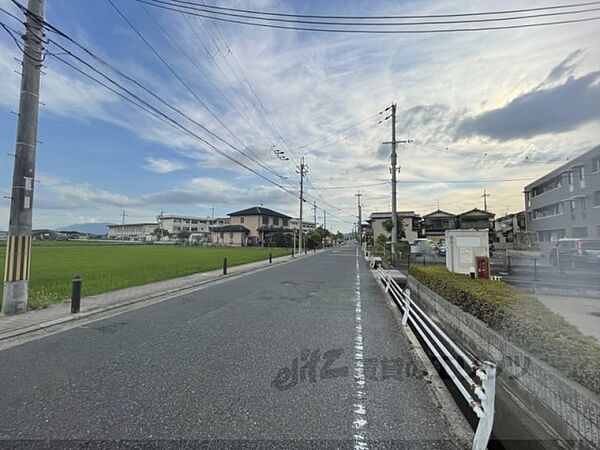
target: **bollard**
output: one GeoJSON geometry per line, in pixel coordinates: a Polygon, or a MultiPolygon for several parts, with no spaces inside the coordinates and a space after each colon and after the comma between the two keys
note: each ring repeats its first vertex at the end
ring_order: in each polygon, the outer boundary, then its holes
{"type": "Polygon", "coordinates": [[[316,248],[317,247],[313,248],[313,253],[316,253],[316,248]]]}
{"type": "Polygon", "coordinates": [[[81,293],[82,281],[78,274],[72,279],[72,285],[71,308],[71,313],[80,313],[81,293]]]}
{"type": "Polygon", "coordinates": [[[269,256],[269,264],[273,263],[272,262],[272,254],[270,251],[269,256]]]}
{"type": "Polygon", "coordinates": [[[227,257],[225,257],[223,261],[223,275],[226,275],[227,273],[227,257]]]}
{"type": "Polygon", "coordinates": [[[307,253],[307,249],[305,246],[304,250],[305,256],[307,253]]]}
{"type": "Polygon", "coordinates": [[[534,263],[534,282],[538,283],[537,282],[537,259],[535,258],[533,259],[534,263]]]}

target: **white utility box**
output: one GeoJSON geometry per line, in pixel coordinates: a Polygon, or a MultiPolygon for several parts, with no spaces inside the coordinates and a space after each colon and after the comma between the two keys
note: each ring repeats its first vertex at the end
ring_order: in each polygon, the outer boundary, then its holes
{"type": "Polygon", "coordinates": [[[447,250],[446,253],[446,266],[449,271],[458,273],[469,274],[476,271],[476,257],[489,257],[489,237],[488,230],[447,230],[445,233],[447,250]]]}

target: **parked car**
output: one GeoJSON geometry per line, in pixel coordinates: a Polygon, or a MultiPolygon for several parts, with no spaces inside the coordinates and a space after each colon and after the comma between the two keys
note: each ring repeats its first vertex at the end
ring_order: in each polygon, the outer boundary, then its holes
{"type": "Polygon", "coordinates": [[[434,255],[436,247],[433,241],[424,238],[420,238],[415,240],[411,245],[411,253],[417,256],[424,255],[428,256],[429,255],[434,255]]]}
{"type": "Polygon", "coordinates": [[[446,256],[447,249],[445,241],[441,241],[437,248],[437,254],[440,256],[446,256]]]}
{"type": "Polygon", "coordinates": [[[587,267],[600,265],[600,240],[572,238],[559,239],[550,252],[549,258],[552,265],[587,267]]]}

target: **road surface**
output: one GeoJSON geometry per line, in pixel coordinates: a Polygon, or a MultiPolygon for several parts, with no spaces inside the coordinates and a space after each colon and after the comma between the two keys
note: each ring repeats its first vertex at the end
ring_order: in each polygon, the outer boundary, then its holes
{"type": "MultiPolygon", "coordinates": [[[[106,440],[140,440],[142,445],[162,446],[168,440],[212,441],[214,447],[301,448],[454,448],[441,413],[429,396],[427,384],[416,371],[406,338],[400,333],[375,282],[355,248],[347,246],[241,277],[163,302],[0,351],[0,440],[69,439],[93,440],[100,447],[107,445],[106,440]]],[[[171,441],[176,449],[182,442],[171,441]]]]}
{"type": "Polygon", "coordinates": [[[568,296],[557,296],[541,294],[535,294],[535,297],[551,309],[561,315],[569,322],[577,327],[579,331],[585,335],[593,336],[600,342],[600,299],[581,297],[576,295],[568,296]]]}

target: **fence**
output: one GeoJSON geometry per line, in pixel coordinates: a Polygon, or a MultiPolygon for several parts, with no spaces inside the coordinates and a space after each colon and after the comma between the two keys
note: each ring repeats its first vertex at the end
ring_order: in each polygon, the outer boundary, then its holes
{"type": "Polygon", "coordinates": [[[495,394],[496,366],[493,362],[487,361],[481,362],[466,353],[439,328],[434,322],[411,298],[409,289],[402,290],[396,282],[387,271],[378,268],[377,273],[380,280],[385,289],[403,313],[402,324],[411,326],[422,339],[442,366],[469,406],[479,419],[472,446],[473,450],[481,450],[486,449],[493,426],[495,394]],[[474,399],[472,392],[478,400],[474,399]],[[475,377],[481,382],[476,382],[475,377]],[[463,365],[467,367],[466,371],[463,365]]]}

